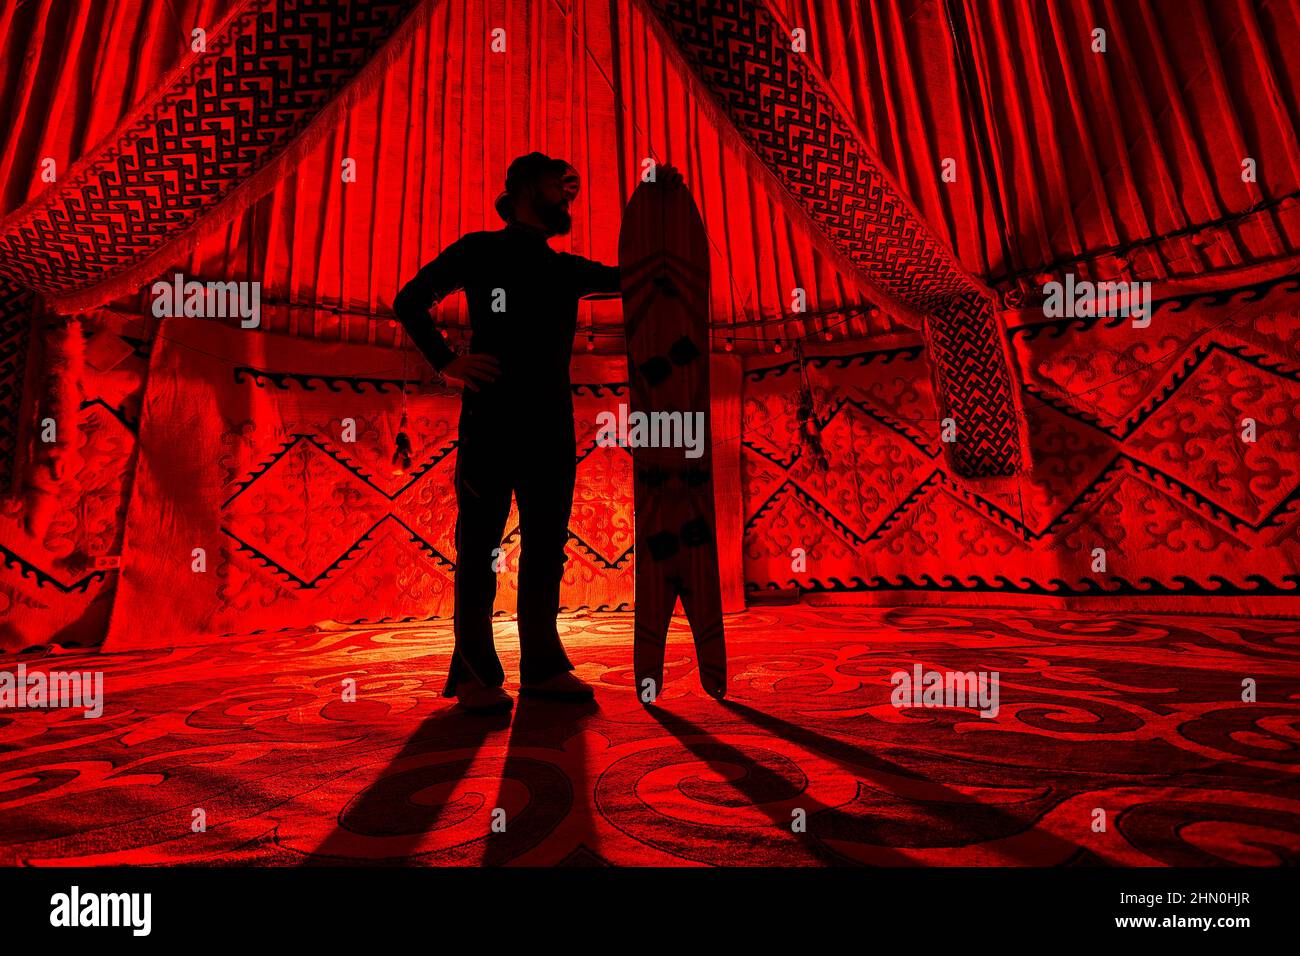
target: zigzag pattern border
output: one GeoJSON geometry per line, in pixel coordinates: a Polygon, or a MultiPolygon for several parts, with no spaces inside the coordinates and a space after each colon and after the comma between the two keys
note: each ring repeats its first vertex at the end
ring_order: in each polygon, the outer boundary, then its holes
{"type": "Polygon", "coordinates": [[[1122,430],[1106,425],[1096,416],[1079,409],[1044,389],[1026,382],[1023,386],[1026,393],[1064,415],[1104,433],[1119,441],[1125,441],[1138,431],[1145,422],[1158,412],[1214,353],[1221,352],[1236,358],[1266,373],[1300,383],[1300,368],[1281,361],[1270,363],[1262,360],[1268,358],[1268,353],[1249,351],[1246,345],[1230,346],[1215,339],[1197,346],[1183,358],[1180,367],[1173,372],[1163,386],[1126,416],[1122,423],[1122,430]]]}
{"type": "MultiPolygon", "coordinates": [[[[1243,529],[1256,532],[1283,524],[1283,516],[1300,501],[1300,482],[1258,522],[1252,522],[1208,498],[1175,477],[1129,453],[1120,450],[1101,469],[1095,479],[1040,532],[1029,528],[941,470],[945,483],[970,503],[977,503],[985,514],[1027,541],[1038,540],[1055,533],[1112,472],[1126,463],[1139,475],[1157,483],[1205,517],[1235,533],[1243,529]]],[[[1099,419],[1026,382],[1025,392],[1060,414],[1122,442],[1137,432],[1142,425],[1169,403],[1196,371],[1217,351],[1234,357],[1268,374],[1300,383],[1300,369],[1284,361],[1269,361],[1269,353],[1212,340],[1194,348],[1154,394],[1150,396],[1126,417],[1122,433],[1104,424],[1099,419]]],[[[900,435],[933,460],[940,457],[911,434],[907,426],[858,399],[839,398],[830,414],[819,420],[823,429],[843,410],[851,406],[900,435]]],[[[799,461],[801,449],[796,448],[788,460],[783,460],[751,439],[743,439],[741,445],[788,472],[799,461]]],[[[868,365],[874,353],[859,353],[849,357],[868,365]]],[[[749,533],[764,507],[746,522],[745,531],[749,533]]],[[[888,350],[891,360],[907,350],[888,350]]],[[[919,351],[908,357],[909,361],[920,357],[919,351]]],[[[828,515],[836,526],[843,523],[828,515]]],[[[787,363],[785,368],[797,366],[797,362],[787,363]]]]}
{"type": "MultiPolygon", "coordinates": [[[[368,388],[379,394],[402,393],[405,389],[410,395],[411,384],[409,379],[317,374],[271,370],[242,365],[232,368],[235,384],[251,383],[256,388],[272,388],[282,391],[289,391],[293,385],[304,391],[318,391],[312,382],[321,382],[327,391],[341,393],[345,389],[340,385],[347,385],[354,394],[364,394],[368,388]]],[[[580,396],[605,397],[606,390],[611,395],[619,395],[627,392],[628,382],[580,382],[570,384],[571,393],[580,396]]]]}
{"type": "Polygon", "coordinates": [[[344,548],[343,553],[323,570],[309,581],[295,574],[255,546],[245,541],[223,526],[220,531],[237,543],[236,551],[250,557],[255,564],[271,572],[273,577],[286,579],[296,585],[295,590],[315,589],[332,575],[343,569],[357,551],[375,537],[380,527],[390,520],[404,529],[413,543],[435,560],[436,564],[453,569],[456,565],[396,515],[388,514],[382,517],[353,542],[344,548]]]}
{"type": "MultiPolygon", "coordinates": [[[[834,367],[841,370],[851,367],[863,367],[879,360],[884,364],[888,364],[899,358],[911,361],[920,358],[924,351],[922,345],[914,345],[844,354],[840,355],[810,355],[805,357],[804,364],[814,368],[823,368],[834,367]]],[[[761,381],[769,376],[774,377],[781,377],[799,366],[800,362],[796,359],[785,363],[744,370],[744,376],[747,381],[761,381]]]]}
{"type": "Polygon", "coordinates": [[[128,431],[134,434],[138,435],[140,421],[129,418],[123,408],[115,408],[101,398],[82,400],[78,411],[84,411],[95,406],[102,407],[128,431]]]}
{"type": "Polygon", "coordinates": [[[233,483],[237,489],[221,506],[224,510],[301,442],[309,443],[386,499],[392,502],[404,494],[426,474],[449,456],[459,443],[453,441],[439,447],[434,457],[427,460],[410,474],[410,480],[391,494],[374,484],[371,474],[333,450],[311,433],[291,433],[290,438],[242,480],[233,483]]]}
{"type": "Polygon", "coordinates": [[[290,383],[296,384],[301,390],[311,392],[320,390],[312,382],[321,382],[327,391],[338,393],[345,391],[338,383],[346,384],[354,394],[365,394],[368,386],[376,393],[386,395],[395,392],[400,394],[410,386],[406,379],[315,374],[275,371],[240,365],[233,368],[232,372],[236,385],[249,383],[258,388],[273,388],[283,391],[290,391],[290,383]]]}
{"type": "MultiPolygon", "coordinates": [[[[771,492],[746,521],[743,529],[746,534],[756,530],[758,523],[789,490],[820,520],[828,524],[852,544],[859,545],[883,538],[935,485],[942,486],[956,497],[1027,544],[1060,534],[1075,516],[1084,514],[1092,503],[1117,483],[1119,473],[1127,472],[1149,481],[1234,536],[1243,529],[1256,533],[1284,524],[1283,516],[1300,505],[1300,483],[1259,522],[1251,522],[1217,505],[1183,482],[1126,453],[1116,453],[1065,508],[1052,517],[1040,531],[1032,528],[979,494],[941,468],[937,468],[918,483],[870,534],[861,538],[793,479],[788,477],[771,492]]],[[[763,453],[746,443],[755,453],[763,453]]]]}
{"type": "MultiPolygon", "coordinates": [[[[1219,292],[1199,292],[1165,299],[1154,305],[1153,318],[1162,312],[1183,313],[1195,306],[1220,306],[1232,303],[1234,299],[1241,298],[1237,304],[1242,305],[1261,301],[1277,289],[1290,294],[1300,293],[1300,274],[1291,274],[1244,286],[1238,286],[1219,292]]],[[[1123,316],[1093,316],[1027,321],[1019,325],[1007,325],[1008,339],[1022,338],[1031,341],[1046,333],[1052,338],[1059,338],[1071,331],[1088,331],[1100,324],[1106,328],[1115,328],[1130,322],[1131,318],[1123,316]]]]}
{"type": "Polygon", "coordinates": [[[879,576],[865,579],[856,575],[845,580],[833,576],[825,580],[812,577],[810,585],[791,580],[787,583],[746,584],[746,591],[782,590],[794,586],[805,592],[826,593],[884,591],[912,591],[1017,594],[1039,596],[1194,596],[1202,597],[1267,596],[1300,596],[1300,575],[1284,575],[1282,581],[1292,583],[1289,588],[1260,575],[1248,575],[1245,581],[1256,583],[1254,587],[1235,583],[1220,575],[1210,575],[1209,580],[1221,586],[1211,587],[1183,575],[1174,575],[1173,580],[1185,585],[1177,588],[1146,576],[1137,580],[1148,585],[1143,588],[1123,577],[1115,576],[1108,580],[1119,583],[1117,587],[1107,587],[1094,579],[1085,579],[1079,587],[1054,577],[1045,584],[1023,576],[1018,583],[1005,576],[995,576],[992,583],[979,575],[945,575],[938,579],[930,575],[921,575],[916,580],[904,574],[892,579],[879,576]]]}
{"type": "MultiPolygon", "coordinates": [[[[330,448],[315,435],[308,433],[295,433],[242,480],[233,483],[237,489],[220,507],[225,510],[301,442],[310,444],[389,501],[395,501],[456,448],[458,443],[453,441],[441,447],[436,457],[427,461],[411,474],[410,480],[390,495],[374,484],[369,473],[330,448]]],[[[408,532],[412,541],[441,565],[454,569],[455,564],[397,516],[389,514],[379,519],[371,528],[350,545],[320,574],[308,581],[283,566],[252,544],[245,541],[223,526],[221,530],[239,545],[238,551],[247,555],[257,564],[281,579],[281,583],[292,582],[299,589],[314,588],[347,563],[352,554],[366,542],[383,522],[391,518],[408,532]]],[[[633,552],[631,546],[612,561],[570,529],[567,537],[607,570],[620,570],[633,552]]],[[[576,459],[579,464],[596,450],[594,439],[576,459]]],[[[518,527],[508,530],[502,541],[511,541],[518,533],[518,527]]]]}
{"type": "Polygon", "coordinates": [[[22,579],[34,579],[38,589],[45,587],[52,587],[62,593],[86,592],[92,582],[105,580],[108,572],[104,570],[94,570],[71,584],[65,584],[50,573],[45,571],[0,543],[0,558],[5,568],[17,568],[22,579]]]}

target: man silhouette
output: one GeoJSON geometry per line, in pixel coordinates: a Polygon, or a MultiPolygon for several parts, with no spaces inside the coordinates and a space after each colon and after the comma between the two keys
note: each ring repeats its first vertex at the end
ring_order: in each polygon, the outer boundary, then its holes
{"type": "Polygon", "coordinates": [[[454,593],[455,650],[443,694],[474,713],[510,710],[513,701],[503,688],[504,674],[494,646],[491,617],[496,588],[496,562],[513,494],[518,505],[521,539],[518,590],[521,693],[579,700],[593,697],[591,686],[575,676],[557,632],[556,621],[574,487],[576,450],[569,369],[579,297],[619,293],[619,269],[550,248],[547,239],[570,230],[569,206],[580,188],[577,173],[566,162],[535,152],[514,159],[507,172],[505,189],[495,203],[505,228],[468,234],[451,244],[398,292],[392,309],[413,341],[438,372],[463,383],[455,484],[458,507],[454,593]],[[457,357],[431,319],[430,306],[459,288],[467,294],[471,331],[469,354],[457,357]]]}

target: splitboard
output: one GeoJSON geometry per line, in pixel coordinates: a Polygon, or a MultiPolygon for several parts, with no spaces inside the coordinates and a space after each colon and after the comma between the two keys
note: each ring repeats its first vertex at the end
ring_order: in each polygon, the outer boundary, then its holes
{"type": "Polygon", "coordinates": [[[618,243],[630,391],[627,437],[634,463],[635,591],[634,673],[639,697],[650,703],[662,692],[666,635],[678,597],[681,601],[694,637],[700,681],[708,694],[725,697],[727,676],[713,488],[709,371],[709,332],[710,258],[706,232],[689,190],[682,183],[652,182],[638,185],[625,211],[618,243]]]}

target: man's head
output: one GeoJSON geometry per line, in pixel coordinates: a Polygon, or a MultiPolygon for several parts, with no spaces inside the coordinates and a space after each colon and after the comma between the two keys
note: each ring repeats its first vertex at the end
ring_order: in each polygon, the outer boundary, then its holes
{"type": "Polygon", "coordinates": [[[577,195],[581,183],[575,168],[562,160],[551,158],[540,152],[533,152],[515,159],[508,168],[505,189],[497,199],[495,205],[498,213],[505,222],[521,222],[540,227],[550,236],[567,234],[571,227],[570,204],[577,195]]]}

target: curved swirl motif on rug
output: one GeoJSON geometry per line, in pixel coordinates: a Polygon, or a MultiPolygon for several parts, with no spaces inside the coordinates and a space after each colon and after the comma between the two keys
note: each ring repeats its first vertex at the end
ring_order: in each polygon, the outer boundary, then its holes
{"type": "MultiPolygon", "coordinates": [[[[1250,865],[1300,862],[1300,642],[1292,621],[995,610],[847,609],[794,607],[735,616],[727,623],[733,682],[728,702],[714,702],[700,691],[688,632],[679,620],[669,638],[666,685],[658,708],[644,710],[633,694],[630,615],[609,615],[561,621],[577,673],[598,687],[597,702],[584,708],[521,700],[513,719],[460,715],[439,695],[451,644],[447,625],[286,632],[245,637],[209,647],[51,658],[41,666],[104,669],[107,702],[99,721],[68,711],[0,711],[0,863],[567,865],[1250,865]],[[916,664],[935,670],[996,670],[1001,674],[1000,711],[991,719],[970,710],[892,707],[890,674],[916,664]],[[1258,703],[1240,700],[1245,678],[1258,681],[1258,703]],[[356,702],[341,700],[344,678],[356,680],[356,702]],[[190,829],[196,807],[206,813],[206,832],[190,829]],[[791,832],[795,810],[806,814],[807,831],[791,832]],[[490,828],[497,807],[505,812],[504,833],[490,828]],[[1093,829],[1098,810],[1105,811],[1106,830],[1093,829]]],[[[518,671],[509,627],[499,639],[508,676],[518,671]]]]}

